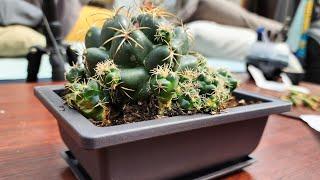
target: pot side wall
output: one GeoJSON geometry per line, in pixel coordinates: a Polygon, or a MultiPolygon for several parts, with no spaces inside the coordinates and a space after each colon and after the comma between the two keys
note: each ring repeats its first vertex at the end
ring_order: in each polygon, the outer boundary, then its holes
{"type": "Polygon", "coordinates": [[[64,142],[92,178],[96,180],[115,179],[127,180],[136,179],[165,179],[178,177],[203,169],[212,167],[247,156],[255,149],[259,142],[266,124],[268,117],[257,118],[214,126],[173,134],[162,136],[104,148],[92,150],[86,150],[81,148],[72,138],[64,128],[58,121],[60,132],[64,142]]]}

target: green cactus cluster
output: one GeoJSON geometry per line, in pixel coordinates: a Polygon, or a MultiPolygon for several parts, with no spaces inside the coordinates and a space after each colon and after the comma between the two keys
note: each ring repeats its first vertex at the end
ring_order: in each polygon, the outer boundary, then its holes
{"type": "Polygon", "coordinates": [[[83,56],[84,63],[73,66],[70,71],[66,73],[66,92],[65,99],[68,105],[78,110],[85,116],[97,124],[105,126],[119,124],[119,119],[124,116],[123,109],[131,105],[144,104],[150,104],[156,107],[157,111],[154,115],[170,115],[174,111],[183,113],[216,113],[224,109],[238,83],[228,71],[221,69],[209,69],[206,60],[200,53],[190,51],[192,40],[185,27],[179,23],[175,23],[174,16],[156,7],[142,7],[140,13],[134,17],[120,14],[121,9],[117,10],[112,17],[108,18],[101,29],[94,27],[90,28],[86,35],[85,41],[86,49],[83,56]]]}

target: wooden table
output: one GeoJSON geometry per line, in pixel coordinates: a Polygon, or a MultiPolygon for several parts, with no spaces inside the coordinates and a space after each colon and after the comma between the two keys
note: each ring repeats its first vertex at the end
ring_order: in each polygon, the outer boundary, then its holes
{"type": "MultiPolygon", "coordinates": [[[[60,158],[59,153],[66,149],[60,137],[57,126],[56,120],[36,98],[33,94],[33,87],[37,84],[7,84],[5,85],[0,85],[0,179],[75,179],[65,162],[60,158]]],[[[277,115],[272,115],[268,122],[262,139],[257,149],[253,152],[252,156],[257,159],[257,162],[241,171],[225,177],[228,179],[295,179],[299,180],[304,179],[320,179],[320,133],[313,130],[301,121],[277,115]]],[[[241,88],[250,90],[255,92],[276,96],[281,94],[268,91],[264,91],[255,87],[250,83],[246,83],[241,88]]],[[[320,92],[320,86],[305,84],[314,91],[320,92]]],[[[308,113],[306,109],[294,109],[297,111],[308,113]]]]}

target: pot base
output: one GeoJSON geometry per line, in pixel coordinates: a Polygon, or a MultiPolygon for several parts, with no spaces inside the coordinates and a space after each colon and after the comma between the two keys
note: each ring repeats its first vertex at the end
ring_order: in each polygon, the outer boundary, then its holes
{"type": "MultiPolygon", "coordinates": [[[[223,165],[213,167],[209,169],[204,170],[200,170],[199,172],[192,173],[188,175],[181,177],[174,178],[174,179],[179,180],[179,179],[190,180],[207,180],[217,178],[231,173],[242,169],[250,165],[256,161],[252,158],[248,156],[238,160],[226,163],[223,165]]],[[[62,153],[61,151],[61,156],[66,162],[75,176],[78,180],[91,180],[90,176],[88,174],[78,161],[73,155],[71,151],[63,151],[62,153]]]]}

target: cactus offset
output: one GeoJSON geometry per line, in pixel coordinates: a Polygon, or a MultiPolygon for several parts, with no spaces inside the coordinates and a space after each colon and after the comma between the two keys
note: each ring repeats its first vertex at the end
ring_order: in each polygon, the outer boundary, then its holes
{"type": "Polygon", "coordinates": [[[180,108],[184,110],[189,110],[194,111],[201,110],[202,106],[202,98],[199,91],[198,86],[200,86],[196,83],[188,80],[181,83],[179,83],[179,86],[177,96],[177,102],[180,108]]]}
{"type": "Polygon", "coordinates": [[[66,103],[71,107],[78,109],[82,114],[88,118],[90,118],[94,121],[100,123],[98,124],[107,125],[111,124],[111,120],[110,122],[109,117],[110,110],[107,104],[108,102],[109,97],[105,96],[102,97],[102,92],[99,85],[97,81],[89,78],[88,82],[78,83],[77,82],[71,83],[66,84],[66,88],[68,92],[65,96],[66,103]]]}
{"type": "Polygon", "coordinates": [[[165,64],[157,67],[152,70],[151,71],[152,76],[150,79],[150,83],[151,89],[156,96],[159,102],[160,108],[160,112],[161,112],[166,108],[170,108],[172,99],[175,95],[179,80],[177,74],[170,69],[170,65],[169,64],[165,64]]]}
{"type": "Polygon", "coordinates": [[[98,63],[95,68],[96,74],[97,79],[98,79],[102,86],[108,89],[115,90],[116,86],[119,84],[120,80],[120,71],[114,63],[113,60],[106,60],[106,61],[98,63]]]}
{"type": "Polygon", "coordinates": [[[77,64],[73,66],[72,66],[70,70],[66,73],[65,74],[65,78],[68,82],[72,83],[77,82],[83,82],[86,78],[86,72],[85,67],[84,69],[81,65],[77,64]]]}

